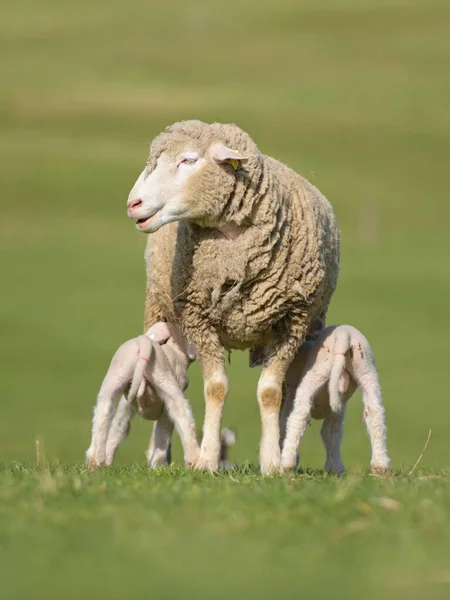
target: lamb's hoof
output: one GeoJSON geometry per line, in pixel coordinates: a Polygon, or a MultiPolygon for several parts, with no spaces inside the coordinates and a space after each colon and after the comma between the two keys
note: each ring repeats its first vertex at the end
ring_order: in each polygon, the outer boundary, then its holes
{"type": "Polygon", "coordinates": [[[104,468],[106,465],[106,463],[104,461],[100,463],[93,459],[90,459],[88,462],[88,466],[91,472],[104,468]]]}
{"type": "Polygon", "coordinates": [[[185,456],[184,461],[186,466],[191,469],[196,468],[199,461],[199,453],[197,453],[194,455],[185,456]]]}
{"type": "Polygon", "coordinates": [[[271,463],[265,464],[261,463],[260,466],[260,471],[262,475],[266,476],[270,476],[279,474],[282,472],[282,468],[279,462],[277,463],[271,463]]]}
{"type": "Polygon", "coordinates": [[[201,456],[197,462],[195,466],[195,469],[200,471],[209,472],[217,472],[219,467],[217,459],[216,461],[209,459],[205,458],[201,456]]]}
{"type": "Polygon", "coordinates": [[[345,468],[343,464],[338,464],[336,465],[327,465],[325,466],[325,470],[328,475],[332,475],[340,477],[344,475],[345,473],[345,468]]]}
{"type": "Polygon", "coordinates": [[[283,459],[282,457],[280,467],[280,472],[286,474],[294,472],[296,470],[297,462],[294,458],[293,462],[291,459],[283,459]]]}
{"type": "Polygon", "coordinates": [[[167,456],[164,452],[163,454],[159,454],[153,455],[147,460],[147,468],[150,470],[161,467],[169,466],[169,461],[167,456]]]}
{"type": "Polygon", "coordinates": [[[372,467],[371,465],[371,470],[372,474],[378,476],[385,477],[390,475],[390,467],[382,466],[377,466],[373,465],[372,467]]]}

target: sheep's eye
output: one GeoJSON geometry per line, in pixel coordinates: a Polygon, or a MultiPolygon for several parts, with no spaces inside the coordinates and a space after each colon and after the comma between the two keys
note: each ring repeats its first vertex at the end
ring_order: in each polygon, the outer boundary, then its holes
{"type": "Polygon", "coordinates": [[[197,162],[198,159],[195,157],[186,157],[179,162],[178,165],[179,166],[183,164],[187,165],[191,165],[197,162]]]}

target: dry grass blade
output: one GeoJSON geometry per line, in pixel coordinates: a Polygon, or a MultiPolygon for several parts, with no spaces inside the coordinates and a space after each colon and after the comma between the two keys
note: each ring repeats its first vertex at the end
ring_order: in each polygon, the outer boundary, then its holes
{"type": "Polygon", "coordinates": [[[408,476],[412,475],[422,458],[427,448],[431,435],[431,428],[428,433],[427,439],[425,443],[425,445],[419,457],[413,467],[408,473],[408,476]]]}

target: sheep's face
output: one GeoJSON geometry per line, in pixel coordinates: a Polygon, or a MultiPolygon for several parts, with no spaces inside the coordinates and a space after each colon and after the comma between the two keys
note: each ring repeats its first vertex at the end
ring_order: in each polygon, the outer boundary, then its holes
{"type": "Polygon", "coordinates": [[[140,175],[129,195],[127,206],[128,217],[136,220],[137,229],[146,233],[151,233],[168,223],[184,219],[192,220],[200,224],[215,224],[226,202],[233,190],[235,178],[235,171],[247,158],[220,143],[214,143],[204,151],[193,144],[182,148],[170,147],[161,152],[156,161],[152,160],[152,154],[145,170],[140,175]]]}

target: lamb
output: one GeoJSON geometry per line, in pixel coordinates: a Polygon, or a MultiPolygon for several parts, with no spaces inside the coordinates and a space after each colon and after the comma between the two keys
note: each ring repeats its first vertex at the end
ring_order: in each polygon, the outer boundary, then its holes
{"type": "Polygon", "coordinates": [[[195,423],[189,403],[183,394],[188,384],[187,368],[190,362],[195,359],[195,351],[182,337],[178,329],[170,323],[156,323],[143,335],[123,343],[114,355],[99,392],[94,413],[91,444],[86,454],[88,463],[91,469],[112,464],[117,447],[128,434],[132,416],[136,411],[145,418],[156,422],[147,455],[148,467],[152,467],[169,462],[170,444],[174,423],[182,440],[185,462],[189,465],[195,465],[199,455],[195,423]],[[123,394],[118,407],[113,419],[115,399],[123,394]]]}
{"type": "Polygon", "coordinates": [[[279,414],[284,378],[288,367],[315,320],[324,326],[328,304],[336,287],[339,268],[339,232],[334,212],[325,197],[307,180],[273,158],[262,155],[249,135],[233,124],[210,124],[192,120],[176,123],[169,127],[153,141],[146,166],[130,193],[127,204],[128,216],[135,220],[138,231],[149,233],[146,251],[147,282],[145,328],[158,321],[174,321],[197,351],[203,373],[205,402],[204,433],[197,468],[214,471],[218,468],[221,418],[229,386],[225,370],[224,349],[262,348],[263,368],[257,390],[261,419],[260,465],[262,473],[267,474],[280,469],[279,414]]]}
{"type": "Polygon", "coordinates": [[[331,473],[342,474],[345,470],[341,457],[341,445],[346,404],[359,386],[363,390],[364,418],[372,448],[371,469],[373,473],[383,474],[389,471],[390,463],[386,446],[386,432],[385,415],[378,375],[371,346],[363,334],[354,327],[347,325],[327,327],[320,333],[315,341],[308,341],[301,348],[289,368],[286,378],[286,393],[280,421],[282,432],[286,431],[281,458],[281,466],[284,471],[295,469],[297,459],[297,449],[300,441],[311,418],[324,420],[321,431],[321,435],[326,451],[325,470],[331,473]]]}

